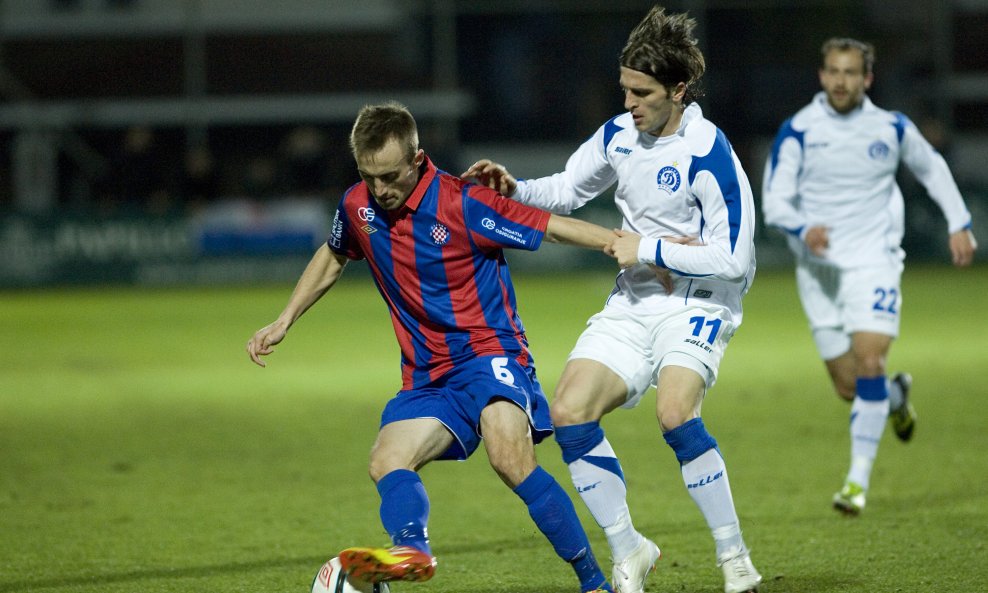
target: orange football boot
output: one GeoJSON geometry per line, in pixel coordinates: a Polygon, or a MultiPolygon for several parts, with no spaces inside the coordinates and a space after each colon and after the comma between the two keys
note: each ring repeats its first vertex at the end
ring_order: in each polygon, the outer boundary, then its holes
{"type": "Polygon", "coordinates": [[[427,553],[410,546],[394,546],[389,548],[354,547],[343,550],[339,554],[340,561],[344,570],[355,579],[375,583],[389,581],[427,581],[434,575],[437,560],[427,553]]]}

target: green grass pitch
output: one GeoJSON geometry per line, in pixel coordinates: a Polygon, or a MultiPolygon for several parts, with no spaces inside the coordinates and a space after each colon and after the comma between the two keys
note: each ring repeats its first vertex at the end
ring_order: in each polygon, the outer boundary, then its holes
{"type": "MultiPolygon", "coordinates": [[[[289,295],[290,287],[152,290],[61,290],[0,293],[0,318],[5,347],[0,362],[0,593],[304,592],[321,562],[348,545],[383,545],[376,492],[366,473],[366,461],[382,405],[399,386],[398,355],[386,309],[366,275],[351,273],[297,325],[262,370],[249,363],[243,346],[254,330],[274,319],[289,295]]],[[[767,593],[936,591],[966,593],[984,590],[988,571],[988,417],[985,412],[988,341],[984,313],[988,268],[956,269],[908,267],[904,280],[902,340],[893,347],[889,369],[911,371],[920,419],[913,443],[900,444],[888,430],[881,445],[867,510],[857,519],[842,518],[828,506],[848,463],[848,407],[833,395],[798,306],[791,270],[761,272],[746,300],[745,321],[729,348],[719,378],[704,407],[704,416],[728,463],[736,506],[767,593]]],[[[430,532],[440,568],[430,583],[394,585],[394,591],[576,593],[577,581],[532,524],[522,503],[498,481],[481,452],[466,463],[434,463],[422,471],[432,502],[430,532]]],[[[618,411],[603,423],[624,464],[635,525],[658,542],[664,553],[647,591],[715,593],[723,589],[708,530],[682,485],[677,463],[655,426],[654,394],[633,411],[618,411]]],[[[567,354],[588,316],[598,310],[613,281],[611,274],[516,277],[519,300],[543,384],[550,395],[567,354]]],[[[575,496],[553,440],[539,446],[540,461],[575,496]]],[[[599,558],[610,573],[605,541],[579,500],[575,500],[599,558]]]]}

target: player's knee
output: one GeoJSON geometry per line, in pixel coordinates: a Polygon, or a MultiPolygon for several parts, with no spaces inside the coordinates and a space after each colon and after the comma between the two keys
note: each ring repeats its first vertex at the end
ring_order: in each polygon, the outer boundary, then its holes
{"type": "Polygon", "coordinates": [[[838,397],[846,401],[851,401],[854,399],[856,390],[855,387],[855,379],[851,378],[848,380],[843,380],[835,378],[834,383],[833,383],[835,392],[838,397]]]}
{"type": "Polygon", "coordinates": [[[382,462],[383,461],[372,456],[369,463],[368,473],[373,482],[376,483],[389,472],[388,465],[382,462]]]}
{"type": "Polygon", "coordinates": [[[398,469],[410,469],[414,471],[415,469],[400,462],[391,455],[388,454],[386,450],[376,448],[371,451],[368,469],[368,474],[375,484],[387,474],[398,469]]]}
{"type": "Polygon", "coordinates": [[[626,391],[623,381],[620,386],[582,383],[578,382],[563,383],[557,386],[550,408],[550,414],[554,424],[558,426],[567,426],[587,423],[600,420],[604,415],[623,403],[626,398],[626,391]]]}
{"type": "Polygon", "coordinates": [[[880,353],[864,353],[857,356],[857,373],[859,377],[875,377],[885,375],[885,356],[880,353]]]}
{"type": "Polygon", "coordinates": [[[682,425],[691,419],[693,416],[680,410],[672,410],[665,412],[659,411],[657,414],[657,418],[660,428],[663,432],[667,432],[676,428],[682,425]]]}
{"type": "Polygon", "coordinates": [[[509,488],[513,489],[523,482],[530,471],[526,473],[518,467],[503,464],[495,465],[492,460],[491,466],[499,477],[509,488]]]}
{"type": "Polygon", "coordinates": [[[535,468],[537,464],[533,451],[530,455],[523,451],[505,452],[507,451],[494,452],[488,449],[489,462],[492,468],[505,484],[512,488],[517,487],[535,468]]]}
{"type": "Polygon", "coordinates": [[[585,423],[594,419],[585,407],[574,402],[561,391],[557,390],[556,395],[553,401],[550,405],[550,414],[554,425],[559,426],[568,426],[585,423]]]}
{"type": "Polygon", "coordinates": [[[891,338],[872,334],[856,335],[852,348],[854,360],[855,373],[856,377],[875,377],[884,375],[885,371],[887,355],[891,338]]]}
{"type": "Polygon", "coordinates": [[[683,405],[677,401],[665,401],[658,404],[656,408],[656,416],[661,429],[664,432],[672,430],[682,425],[697,416],[697,415],[692,407],[683,405]]]}

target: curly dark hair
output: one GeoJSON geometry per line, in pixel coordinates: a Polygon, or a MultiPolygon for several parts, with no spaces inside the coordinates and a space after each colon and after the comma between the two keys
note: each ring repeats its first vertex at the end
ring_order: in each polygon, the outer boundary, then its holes
{"type": "Polygon", "coordinates": [[[620,65],[649,75],[668,89],[682,82],[687,86],[683,103],[688,104],[703,95],[699,82],[705,70],[705,60],[692,33],[697,22],[685,13],[667,15],[663,7],[655,5],[631,33],[620,57],[620,65]]]}

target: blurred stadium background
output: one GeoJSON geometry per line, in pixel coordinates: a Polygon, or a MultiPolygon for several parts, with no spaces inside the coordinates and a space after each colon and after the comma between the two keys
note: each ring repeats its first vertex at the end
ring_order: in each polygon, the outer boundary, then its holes
{"type": "MultiPolygon", "coordinates": [[[[365,466],[381,404],[398,387],[391,325],[371,282],[341,282],[332,307],[315,307],[263,372],[248,363],[242,341],[278,311],[312,251],[325,237],[336,200],[357,177],[345,138],[362,104],[393,98],[407,103],[420,122],[422,144],[439,165],[457,174],[481,155],[494,157],[525,177],[558,171],[572,150],[621,107],[616,61],[628,33],[653,2],[644,0],[0,0],[0,321],[10,345],[0,363],[0,593],[40,591],[72,593],[303,591],[321,562],[344,546],[382,541],[365,466]]],[[[977,330],[988,285],[985,244],[977,271],[950,269],[943,217],[914,180],[904,173],[909,263],[903,282],[911,300],[891,365],[916,376],[922,427],[908,448],[884,440],[866,521],[837,521],[827,505],[846,463],[846,408],[834,400],[803,319],[782,238],[759,227],[759,281],[745,302],[747,323],[721,370],[724,381],[705,416],[731,461],[732,488],[771,592],[984,591],[988,526],[987,448],[982,377],[988,336],[977,330]]],[[[876,103],[908,114],[949,160],[986,245],[988,236],[988,0],[806,0],[676,0],[665,6],[695,16],[708,65],[702,107],[733,141],[760,200],[762,164],[778,125],[816,92],[819,45],[830,35],[860,36],[877,44],[876,103]]],[[[476,459],[427,476],[435,510],[430,527],[443,563],[430,592],[565,592],[571,578],[485,463],[476,459]]],[[[662,536],[665,561],[651,583],[656,590],[722,591],[706,534],[648,411],[637,410],[606,429],[637,480],[629,490],[642,530],[662,536]]],[[[548,244],[535,254],[511,253],[516,282],[544,387],[551,394],[572,343],[613,282],[611,261],[548,244]]],[[[577,213],[606,224],[616,221],[607,197],[577,213]]],[[[556,478],[566,474],[554,443],[538,454],[556,478]]],[[[594,547],[604,551],[603,534],[593,529],[594,547]]]]}
{"type": "MultiPolygon", "coordinates": [[[[359,106],[392,97],[407,104],[420,122],[423,146],[440,166],[456,174],[482,155],[496,158],[524,178],[559,170],[571,150],[622,107],[617,82],[617,56],[629,31],[653,3],[647,0],[178,0],[5,0],[0,3],[0,252],[0,288],[77,284],[175,285],[293,280],[325,235],[336,199],[356,178],[345,139],[359,106]]],[[[872,41],[877,47],[876,83],[871,94],[878,105],[907,113],[947,158],[975,217],[975,231],[988,226],[988,1],[780,0],[670,0],[664,4],[672,11],[688,10],[696,19],[708,66],[701,107],[732,139],[758,195],[764,158],[778,125],[817,92],[818,46],[830,35],[848,35],[872,41]]],[[[907,173],[901,179],[907,202],[906,249],[910,259],[948,262],[945,225],[937,208],[907,173]]],[[[522,269],[571,269],[608,263],[548,249],[546,254],[515,258],[522,269]]],[[[759,228],[759,265],[771,267],[788,261],[780,238],[759,228]]],[[[615,222],[608,199],[600,199],[578,215],[608,224],[615,222]]]]}

